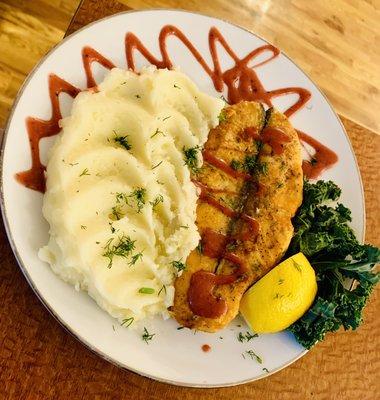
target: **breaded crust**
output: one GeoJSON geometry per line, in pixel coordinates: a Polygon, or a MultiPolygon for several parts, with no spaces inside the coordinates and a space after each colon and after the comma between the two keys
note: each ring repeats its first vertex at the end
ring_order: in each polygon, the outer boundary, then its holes
{"type": "MultiPolygon", "coordinates": [[[[244,135],[244,128],[249,127],[256,127],[258,132],[263,128],[265,121],[265,111],[261,104],[253,102],[242,102],[236,105],[230,106],[224,109],[225,122],[221,122],[219,126],[211,130],[206,144],[205,149],[229,165],[233,159],[243,162],[247,154],[257,154],[257,146],[250,136],[244,135]]],[[[186,261],[186,270],[175,280],[175,296],[173,308],[174,317],[181,325],[191,327],[197,318],[190,309],[187,296],[191,277],[194,272],[202,270],[214,272],[218,263],[217,259],[203,255],[199,250],[195,249],[191,252],[186,261]]],[[[226,204],[237,209],[241,208],[244,197],[245,178],[235,178],[205,162],[196,178],[198,182],[212,189],[217,189],[213,193],[213,198],[222,204],[226,204]]],[[[196,224],[202,237],[207,228],[212,228],[216,233],[227,234],[232,228],[232,219],[206,202],[199,199],[197,206],[196,224]]]]}
{"type": "MultiPolygon", "coordinates": [[[[283,144],[283,153],[274,155],[270,146],[264,145],[257,160],[260,165],[265,167],[254,174],[254,182],[245,186],[243,178],[241,181],[224,176],[221,172],[206,165],[201,175],[206,185],[212,184],[212,187],[224,187],[226,179],[230,178],[230,186],[240,190],[240,194],[227,200],[240,201],[243,213],[255,219],[260,226],[256,240],[237,241],[232,253],[242,260],[247,268],[244,276],[230,284],[216,286],[213,293],[215,297],[225,300],[227,304],[227,312],[218,318],[205,318],[194,314],[189,307],[187,295],[191,277],[194,272],[201,270],[209,271],[224,275],[233,273],[237,266],[224,259],[217,260],[204,256],[195,250],[188,256],[187,269],[176,281],[175,286],[174,316],[181,325],[200,330],[214,332],[225,327],[238,313],[241,298],[247,288],[263,276],[278,263],[288,248],[293,232],[291,220],[302,201],[303,175],[302,170],[301,147],[297,134],[286,117],[275,109],[269,109],[266,114],[265,127],[277,128],[285,133],[289,141],[283,144]]],[[[238,132],[256,123],[260,133],[265,124],[260,125],[261,117],[251,120],[249,115],[251,111],[257,114],[260,108],[256,103],[245,102],[228,108],[236,112],[225,123],[211,131],[206,147],[214,149],[218,157],[223,157],[230,162],[239,155],[239,161],[243,161],[247,154],[239,153],[219,153],[225,145],[225,138],[228,138],[228,146],[242,134],[238,132]]],[[[207,227],[235,236],[242,231],[244,222],[240,219],[232,220],[208,204],[200,201],[197,208],[197,222],[201,235],[207,227]]],[[[252,139],[246,145],[253,155],[257,150],[252,139]]]]}

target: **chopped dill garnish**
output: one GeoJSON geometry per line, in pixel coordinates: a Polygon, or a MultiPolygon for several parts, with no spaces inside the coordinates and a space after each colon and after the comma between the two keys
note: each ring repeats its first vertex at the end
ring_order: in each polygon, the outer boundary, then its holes
{"type": "Polygon", "coordinates": [[[84,230],[88,229],[87,228],[87,226],[83,225],[81,225],[81,229],[84,230]]]}
{"type": "Polygon", "coordinates": [[[249,155],[245,157],[244,165],[243,166],[246,171],[251,174],[260,173],[266,175],[268,174],[268,164],[265,162],[259,162],[257,156],[251,156],[249,155]]]}
{"type": "Polygon", "coordinates": [[[142,336],[142,340],[145,341],[148,345],[148,341],[152,340],[155,335],[156,334],[150,334],[145,326],[144,329],[142,336]]]}
{"type": "Polygon", "coordinates": [[[147,287],[143,287],[138,290],[138,293],[143,294],[152,294],[156,291],[152,288],[147,287]]]}
{"type": "Polygon", "coordinates": [[[269,163],[265,162],[260,163],[259,161],[257,168],[258,172],[262,174],[267,175],[268,173],[268,164],[269,163]]]}
{"type": "Polygon", "coordinates": [[[241,162],[238,161],[234,159],[230,162],[230,167],[236,171],[240,169],[242,165],[241,162]]]}
{"type": "Polygon", "coordinates": [[[230,252],[236,249],[238,245],[239,244],[237,240],[236,239],[232,241],[228,243],[227,242],[226,249],[226,250],[230,252]]]}
{"type": "Polygon", "coordinates": [[[168,116],[162,119],[164,120],[161,121],[166,121],[168,119],[172,117],[170,116],[168,116]]]}
{"type": "Polygon", "coordinates": [[[110,228],[111,229],[111,233],[115,233],[116,230],[113,226],[111,222],[109,222],[110,228]]]}
{"type": "Polygon", "coordinates": [[[129,327],[134,321],[134,317],[130,317],[130,318],[123,319],[122,323],[121,324],[122,326],[129,327]]]}
{"type": "Polygon", "coordinates": [[[132,146],[131,145],[128,141],[128,135],[122,136],[117,135],[117,134],[114,130],[113,132],[115,136],[113,140],[114,140],[114,142],[125,148],[127,150],[131,150],[132,146]]]}
{"type": "Polygon", "coordinates": [[[258,337],[258,335],[257,333],[251,334],[248,330],[245,334],[241,332],[239,332],[238,337],[237,336],[238,341],[243,343],[244,341],[248,341],[247,342],[254,338],[258,337]]]}
{"type": "Polygon", "coordinates": [[[69,163],[70,166],[74,166],[80,164],[78,163],[69,163]]]}
{"type": "Polygon", "coordinates": [[[159,291],[158,294],[159,297],[161,293],[163,291],[164,291],[166,295],[167,292],[166,285],[163,285],[159,291]]]}
{"type": "Polygon", "coordinates": [[[283,277],[282,279],[281,277],[278,281],[278,285],[281,285],[284,281],[283,277]]]}
{"type": "Polygon", "coordinates": [[[132,191],[130,194],[126,194],[121,192],[117,192],[116,195],[116,201],[118,204],[123,203],[133,208],[136,208],[138,213],[140,213],[146,202],[146,189],[141,187],[139,187],[132,191]]]}
{"type": "Polygon", "coordinates": [[[152,138],[159,134],[163,134],[161,135],[165,136],[164,132],[160,130],[159,129],[158,127],[155,132],[149,137],[152,138]]]}
{"type": "Polygon", "coordinates": [[[108,269],[112,267],[113,260],[115,256],[124,257],[122,258],[127,258],[135,248],[135,240],[130,240],[132,239],[124,234],[118,237],[118,242],[115,244],[113,244],[114,238],[109,239],[104,247],[105,252],[101,255],[109,259],[108,269]]]}
{"type": "Polygon", "coordinates": [[[268,369],[264,367],[265,368],[262,368],[263,371],[269,373],[269,370],[268,369]]]}
{"type": "Polygon", "coordinates": [[[90,175],[88,168],[85,168],[81,173],[79,176],[80,177],[88,175],[90,175]]]}
{"type": "Polygon", "coordinates": [[[178,228],[189,229],[189,227],[187,224],[186,226],[182,225],[178,228]]]}
{"type": "MultiPolygon", "coordinates": [[[[262,358],[256,354],[253,350],[249,350],[244,352],[250,356],[252,360],[256,360],[259,364],[262,364],[263,362],[262,358]]],[[[243,358],[245,358],[243,352],[243,358]]]]}
{"type": "Polygon", "coordinates": [[[176,328],[178,329],[176,330],[181,330],[185,328],[184,326],[180,326],[176,328]]]}
{"type": "Polygon", "coordinates": [[[161,194],[157,196],[156,197],[152,202],[148,202],[152,205],[153,210],[159,203],[163,203],[164,199],[162,195],[161,194]]]}
{"type": "Polygon", "coordinates": [[[141,96],[137,94],[134,96],[138,99],[142,98],[141,97],[141,96]]]}
{"type": "Polygon", "coordinates": [[[135,254],[131,257],[131,261],[127,264],[130,266],[132,266],[136,264],[136,263],[139,259],[141,260],[143,256],[143,254],[144,253],[140,252],[135,254]]]}
{"type": "Polygon", "coordinates": [[[274,296],[273,299],[279,299],[285,296],[277,292],[274,296]]]}
{"type": "Polygon", "coordinates": [[[183,147],[182,152],[183,150],[185,161],[185,165],[187,165],[190,170],[194,173],[198,172],[198,157],[197,155],[199,150],[199,146],[194,146],[196,147],[189,148],[183,147]]]}
{"type": "Polygon", "coordinates": [[[165,185],[163,184],[165,183],[158,180],[156,180],[157,183],[161,185],[165,185]]]}
{"type": "Polygon", "coordinates": [[[227,121],[227,117],[226,113],[224,109],[222,109],[218,117],[219,121],[219,123],[223,123],[223,122],[227,121]]]}
{"type": "Polygon", "coordinates": [[[224,95],[221,95],[220,97],[225,103],[229,104],[227,100],[224,95]]]}
{"type": "Polygon", "coordinates": [[[182,263],[179,259],[179,261],[172,261],[171,264],[175,269],[176,267],[177,272],[178,272],[182,271],[186,269],[186,264],[182,263]]]}
{"type": "Polygon", "coordinates": [[[173,86],[174,88],[181,89],[178,85],[174,84],[173,86]]]}
{"type": "Polygon", "coordinates": [[[152,170],[156,168],[160,165],[162,165],[160,164],[164,161],[162,159],[159,163],[151,167],[153,168],[151,168],[152,170]]]}
{"type": "MultiPolygon", "coordinates": [[[[112,208],[111,214],[108,216],[113,220],[120,220],[124,215],[123,213],[120,205],[117,205],[113,207],[112,208]]],[[[112,229],[111,227],[111,231],[112,233],[112,229]]]]}
{"type": "Polygon", "coordinates": [[[196,248],[196,249],[201,255],[203,252],[203,244],[202,240],[200,240],[196,248]]]}
{"type": "Polygon", "coordinates": [[[145,204],[146,200],[145,201],[146,189],[144,188],[138,188],[134,190],[128,197],[132,198],[135,200],[137,207],[137,212],[139,213],[145,204]]]}

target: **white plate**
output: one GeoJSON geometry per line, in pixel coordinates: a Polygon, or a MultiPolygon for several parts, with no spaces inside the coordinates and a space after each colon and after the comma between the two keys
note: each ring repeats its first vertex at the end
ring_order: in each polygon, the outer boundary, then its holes
{"type": "MultiPolygon", "coordinates": [[[[21,90],[9,119],[3,143],[2,180],[2,211],[9,239],[16,257],[24,274],[37,295],[54,316],[83,343],[103,357],[118,365],[152,378],[179,385],[208,387],[234,385],[267,376],[263,368],[273,372],[287,366],[306,352],[287,332],[270,335],[263,335],[244,344],[237,341],[237,334],[247,327],[238,319],[218,334],[194,333],[186,329],[178,330],[175,321],[150,320],[145,326],[156,335],[149,345],[142,341],[140,329],[133,331],[121,327],[84,293],[79,293],[56,277],[47,265],[38,259],[37,251],[48,240],[48,227],[41,214],[42,195],[15,182],[14,173],[30,168],[30,155],[25,122],[27,115],[49,120],[52,111],[48,95],[48,74],[53,72],[78,87],[85,88],[86,84],[80,51],[86,44],[92,47],[121,67],[126,67],[124,41],[126,31],[134,32],[153,53],[159,55],[158,38],[161,27],[167,24],[174,24],[186,34],[210,64],[211,59],[208,47],[208,34],[211,26],[218,28],[238,55],[243,56],[266,42],[248,31],[217,19],[196,14],[171,10],[152,10],[118,14],[91,24],[67,38],[49,53],[32,72],[21,90]],[[243,352],[252,349],[263,358],[263,364],[241,356],[243,352]],[[212,349],[208,354],[201,351],[202,344],[209,344],[212,349]]],[[[353,228],[361,241],[364,234],[364,207],[362,186],[354,154],[341,123],[325,98],[307,76],[282,53],[275,60],[255,70],[268,89],[299,85],[313,93],[308,105],[291,118],[295,127],[307,132],[339,154],[340,161],[323,175],[323,179],[333,179],[343,190],[342,200],[353,212],[353,228]]],[[[175,63],[197,83],[201,89],[211,94],[218,95],[208,77],[177,39],[169,39],[169,50],[175,63]]],[[[40,148],[42,160],[46,160],[46,152],[55,138],[42,140],[40,148]]],[[[61,96],[64,117],[69,112],[71,103],[68,96],[61,96]]],[[[104,76],[104,69],[95,64],[93,68],[97,82],[104,76]]],[[[231,61],[224,51],[219,51],[223,66],[228,66],[231,61]]],[[[293,100],[284,98],[274,102],[280,109],[293,100]]],[[[138,68],[144,64],[143,59],[138,57],[138,68]]]]}

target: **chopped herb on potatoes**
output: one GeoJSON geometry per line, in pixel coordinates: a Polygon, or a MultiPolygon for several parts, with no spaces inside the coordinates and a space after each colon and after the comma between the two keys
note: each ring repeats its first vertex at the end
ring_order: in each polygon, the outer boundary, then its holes
{"type": "Polygon", "coordinates": [[[189,148],[183,147],[183,151],[185,164],[190,170],[191,172],[196,173],[198,172],[198,156],[199,146],[189,148]]]}
{"type": "Polygon", "coordinates": [[[113,131],[114,135],[114,139],[113,137],[114,142],[127,150],[131,150],[132,147],[128,140],[128,135],[126,135],[122,136],[117,134],[116,131],[113,131]]]}
{"type": "Polygon", "coordinates": [[[113,261],[116,256],[125,258],[129,257],[131,253],[135,248],[135,240],[131,240],[130,237],[123,234],[116,239],[114,238],[109,239],[104,247],[105,253],[101,254],[109,260],[108,268],[112,268],[113,261]]]}

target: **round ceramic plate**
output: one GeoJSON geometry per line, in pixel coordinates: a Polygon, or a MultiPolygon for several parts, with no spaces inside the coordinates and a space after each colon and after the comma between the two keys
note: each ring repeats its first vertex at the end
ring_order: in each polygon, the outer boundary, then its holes
{"type": "MultiPolygon", "coordinates": [[[[2,150],[2,211],[9,239],[16,257],[24,274],[37,295],[54,316],[85,345],[106,359],[120,366],[158,380],[180,385],[210,387],[234,385],[261,378],[290,364],[306,352],[288,332],[261,336],[244,343],[237,341],[238,332],[248,330],[243,321],[238,318],[222,331],[215,334],[195,333],[186,329],[177,330],[178,326],[174,320],[150,320],[144,324],[155,337],[148,345],[141,338],[141,329],[130,330],[120,326],[85,293],[75,291],[73,287],[61,281],[37,256],[37,250],[48,241],[48,226],[41,213],[42,194],[20,185],[15,179],[15,173],[30,169],[31,157],[25,121],[28,116],[49,120],[52,110],[48,92],[48,77],[51,72],[80,88],[87,88],[81,53],[84,46],[91,46],[119,67],[126,67],[125,34],[132,31],[153,54],[159,57],[158,37],[163,26],[173,24],[181,30],[198,50],[208,64],[212,66],[208,38],[211,26],[217,28],[237,55],[242,58],[254,49],[265,44],[264,40],[241,28],[211,17],[174,10],[153,10],[118,14],[94,23],[71,35],[51,51],[37,66],[26,81],[16,101],[6,129],[2,150]],[[243,354],[251,349],[262,359],[262,363],[243,354]],[[200,349],[203,344],[211,345],[211,352],[205,353],[200,349]]],[[[322,179],[333,179],[343,190],[342,201],[354,211],[352,225],[360,241],[364,233],[364,207],[361,180],[352,148],[341,124],[328,102],[311,80],[285,55],[281,54],[272,61],[254,68],[266,90],[298,86],[309,90],[312,96],[306,106],[291,118],[293,124],[332,149],[339,155],[339,162],[323,174],[322,179]]],[[[202,90],[212,95],[220,96],[209,77],[178,38],[170,37],[168,41],[168,52],[172,61],[194,80],[202,90]]],[[[230,68],[233,64],[232,59],[221,47],[217,46],[222,69],[230,68]]],[[[282,110],[295,102],[294,94],[276,99],[273,104],[282,110]]],[[[41,162],[46,162],[47,151],[54,141],[54,136],[40,141],[41,162]]],[[[71,97],[62,94],[59,98],[63,117],[70,113],[71,97]]],[[[107,71],[95,62],[91,67],[98,83],[107,71]]],[[[148,64],[144,58],[136,54],[136,68],[148,64]]]]}

